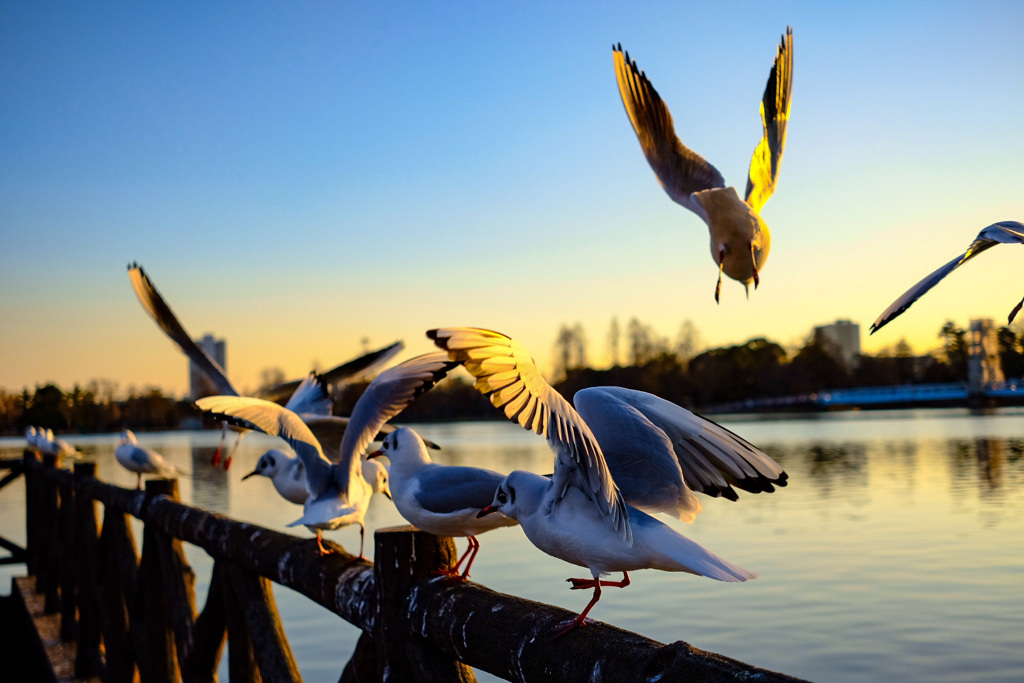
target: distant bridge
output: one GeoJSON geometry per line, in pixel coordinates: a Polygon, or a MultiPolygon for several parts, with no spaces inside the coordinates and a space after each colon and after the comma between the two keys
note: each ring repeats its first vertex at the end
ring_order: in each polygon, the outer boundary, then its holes
{"type": "Polygon", "coordinates": [[[994,382],[973,392],[968,383],[940,383],[871,387],[836,389],[790,396],[737,401],[708,407],[704,413],[727,413],[795,410],[866,409],[952,406],[992,406],[1024,404],[1024,381],[994,382]]]}

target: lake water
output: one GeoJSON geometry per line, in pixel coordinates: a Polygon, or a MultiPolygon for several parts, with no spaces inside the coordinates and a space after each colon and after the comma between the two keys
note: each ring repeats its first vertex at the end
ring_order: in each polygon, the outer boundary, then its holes
{"type": "MultiPolygon", "coordinates": [[[[780,418],[722,418],[722,423],[776,457],[790,475],[790,485],[771,494],[742,494],[738,503],[703,497],[704,511],[692,525],[673,525],[716,553],[760,575],[758,581],[728,585],[700,577],[649,570],[634,573],[628,589],[608,589],[590,616],[663,642],[679,640],[760,666],[817,681],[1020,681],[1024,675],[1024,410],[981,414],[952,410],[846,413],[780,418]]],[[[277,440],[257,434],[245,439],[228,474],[207,464],[220,432],[141,433],[138,439],[196,474],[179,482],[184,501],[279,530],[299,516],[299,508],[277,497],[267,479],[239,480],[277,440]]],[[[515,527],[484,534],[472,579],[495,590],[580,611],[590,592],[570,591],[564,579],[586,572],[541,553],[515,527]]],[[[421,433],[444,446],[434,459],[442,463],[550,472],[552,457],[545,440],[505,422],[422,426],[421,433]]],[[[305,681],[336,681],[356,642],[358,630],[288,589],[274,587],[286,631],[305,681]]],[[[135,477],[115,464],[116,435],[68,438],[97,460],[100,477],[131,488],[135,477]]],[[[0,534],[24,543],[24,487],[19,481],[0,491],[0,534]]],[[[389,500],[377,496],[366,518],[369,530],[404,523],[389,500]]],[[[202,606],[212,564],[204,552],[191,547],[189,557],[198,574],[197,601],[202,606]]],[[[327,534],[353,551],[358,545],[358,530],[348,529],[327,534]]],[[[0,438],[0,457],[19,457],[24,441],[0,438]]],[[[9,592],[10,576],[24,573],[24,566],[0,567],[0,591],[9,592]]]]}

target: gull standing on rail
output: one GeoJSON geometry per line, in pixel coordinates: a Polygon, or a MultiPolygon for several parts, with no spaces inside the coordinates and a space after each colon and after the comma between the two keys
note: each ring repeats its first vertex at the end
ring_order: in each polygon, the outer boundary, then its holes
{"type": "Polygon", "coordinates": [[[719,269],[714,300],[719,301],[722,273],[743,284],[749,294],[749,285],[758,286],[762,270],[770,249],[770,231],[759,213],[776,188],[780,164],[783,153],[791,102],[793,56],[792,29],[788,28],[781,40],[767,83],[760,108],[763,127],[763,136],[752,156],[744,199],[740,200],[735,187],[726,187],[723,176],[715,167],[683,144],[676,134],[670,112],[645,74],[619,45],[612,48],[619,91],[627,114],[645,155],[659,182],[671,199],[694,212],[709,226],[712,256],[719,269]]]}
{"type": "MultiPolygon", "coordinates": [[[[966,251],[930,274],[912,287],[889,306],[870,327],[871,335],[904,312],[918,299],[931,289],[946,276],[961,265],[982,252],[998,244],[1024,244],[1024,224],[1014,221],[1002,221],[988,226],[981,231],[966,251]]],[[[1011,323],[1024,304],[1024,298],[1009,312],[1007,325],[1011,323]]]]}
{"type": "Polygon", "coordinates": [[[137,475],[136,489],[141,488],[141,477],[143,473],[156,474],[166,477],[172,477],[177,474],[186,474],[181,470],[169,463],[158,453],[148,448],[142,447],[137,444],[137,439],[131,430],[126,429],[121,434],[119,444],[115,451],[115,458],[119,464],[137,475]]]}
{"type": "Polygon", "coordinates": [[[391,464],[390,471],[393,500],[400,514],[408,521],[423,531],[442,536],[465,536],[469,544],[468,548],[455,564],[439,573],[464,581],[468,579],[471,566],[480,547],[477,535],[499,527],[516,525],[516,521],[500,514],[480,518],[477,513],[492,502],[498,486],[506,475],[486,469],[464,466],[446,466],[432,462],[422,439],[414,430],[403,427],[386,436],[380,449],[372,453],[367,457],[387,456],[391,464]],[[467,565],[460,575],[459,570],[465,560],[467,565]]]}
{"type": "Polygon", "coordinates": [[[738,497],[732,485],[754,493],[786,485],[787,475],[775,461],[751,444],[718,425],[651,394],[617,387],[595,387],[575,393],[575,409],[544,380],[525,347],[501,333],[475,328],[441,328],[427,334],[476,377],[476,388],[511,420],[547,439],[557,455],[552,478],[524,471],[513,471],[502,481],[491,504],[478,513],[482,516],[498,511],[519,522],[530,541],[547,554],[591,570],[591,579],[569,579],[573,589],[594,588],[592,599],[576,618],[558,627],[556,637],[584,624],[588,613],[599,600],[602,586],[626,587],[630,583],[628,572],[644,568],[686,572],[723,581],[737,582],[756,578],[755,574],[722,559],[646,512],[666,512],[681,520],[691,522],[702,506],[692,491],[734,499],[738,497]],[[602,574],[623,572],[622,581],[601,580],[602,574]]]}
{"type": "MultiPolygon", "coordinates": [[[[363,377],[388,361],[404,347],[400,341],[342,364],[325,373],[317,375],[312,382],[309,377],[280,384],[261,393],[259,397],[274,401],[287,401],[286,406],[304,418],[315,415],[330,418],[332,401],[327,397],[327,387],[354,381],[363,377]]],[[[141,305],[164,332],[205,376],[213,383],[220,394],[235,396],[240,395],[217,362],[208,355],[189,335],[139,264],[131,263],[128,267],[128,273],[134,291],[141,305]]],[[[230,466],[233,456],[246,432],[242,431],[223,462],[225,471],[230,466]]],[[[213,458],[213,466],[219,464],[227,428],[225,424],[219,444],[213,458]]]]}
{"type": "Polygon", "coordinates": [[[429,390],[457,364],[448,360],[446,353],[432,352],[411,359],[384,371],[371,382],[357,402],[342,439],[339,460],[333,463],[325,457],[322,447],[308,427],[295,413],[275,403],[257,398],[226,396],[207,397],[196,401],[196,406],[217,419],[282,438],[292,447],[304,466],[309,495],[304,504],[304,515],[288,526],[304,525],[313,530],[321,553],[327,552],[321,542],[321,532],[355,524],[359,525],[361,542],[359,557],[364,559],[365,526],[363,522],[372,492],[372,485],[364,478],[362,465],[364,452],[384,423],[399,413],[421,394],[429,390]]]}

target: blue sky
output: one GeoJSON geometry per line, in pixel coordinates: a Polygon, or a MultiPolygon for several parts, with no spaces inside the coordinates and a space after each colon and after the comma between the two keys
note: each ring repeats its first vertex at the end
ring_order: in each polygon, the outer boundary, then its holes
{"type": "Polygon", "coordinates": [[[1024,220],[1024,40],[1024,5],[1015,2],[787,3],[348,3],[11,3],[0,4],[0,359],[0,388],[111,378],[123,387],[156,385],[180,394],[186,387],[186,363],[135,302],[124,268],[133,259],[142,263],[190,332],[228,338],[228,373],[240,388],[255,387],[261,369],[276,365],[292,375],[341,362],[369,346],[405,339],[409,354],[428,350],[424,329],[461,324],[491,327],[518,337],[546,364],[559,324],[583,324],[594,364],[604,362],[608,324],[636,317],[669,338],[689,319],[709,345],[740,343],[756,335],[798,345],[813,326],[846,317],[860,323],[870,352],[907,338],[919,352],[932,347],[944,319],[1004,318],[1024,292],[1018,250],[1000,246],[967,265],[873,338],[865,335],[870,322],[908,286],[964,249],[981,227],[1002,219],[1024,220]],[[780,36],[788,24],[794,27],[794,86],[792,112],[778,190],[762,212],[772,230],[772,249],[759,289],[746,299],[740,284],[725,282],[720,306],[712,301],[716,272],[701,219],[670,201],[653,178],[621,106],[612,69],[611,45],[621,41],[670,106],[679,136],[742,190],[760,127],[758,104],[780,36]]]}

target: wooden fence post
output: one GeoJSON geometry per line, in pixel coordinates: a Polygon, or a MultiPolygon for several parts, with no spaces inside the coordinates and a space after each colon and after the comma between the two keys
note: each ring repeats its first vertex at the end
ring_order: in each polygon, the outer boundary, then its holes
{"type": "Polygon", "coordinates": [[[40,525],[41,507],[39,496],[40,477],[38,473],[30,464],[38,460],[37,454],[33,450],[27,449],[23,452],[23,462],[25,481],[26,511],[26,566],[29,574],[38,577],[41,560],[41,550],[40,525]]]}
{"type": "MultiPolygon", "coordinates": [[[[101,595],[97,580],[97,568],[99,564],[97,511],[95,500],[88,496],[75,494],[73,557],[78,558],[78,580],[77,584],[78,606],[78,627],[76,635],[77,647],[75,670],[76,677],[84,679],[98,674],[103,670],[100,649],[101,622],[100,617],[101,595]]],[[[95,462],[81,462],[74,465],[74,479],[76,484],[84,479],[95,478],[96,466],[95,462]]],[[[105,606],[112,609],[116,606],[105,606]]]]}
{"type": "Polygon", "coordinates": [[[137,611],[136,591],[138,568],[138,558],[133,534],[126,513],[105,504],[103,524],[97,548],[98,571],[96,577],[100,599],[103,608],[100,612],[108,678],[113,683],[132,683],[135,678],[135,666],[136,656],[130,628],[130,620],[137,611]]]}
{"type": "MultiPolygon", "coordinates": [[[[172,625],[170,597],[166,593],[162,552],[160,546],[166,543],[166,536],[152,525],[146,524],[143,531],[143,549],[139,567],[139,572],[137,604],[141,607],[141,614],[144,651],[135,653],[142,683],[173,683],[181,678],[175,651],[174,629],[172,625]]],[[[176,479],[155,479],[146,482],[147,505],[155,496],[164,495],[177,499],[176,479]]]]}
{"type": "Polygon", "coordinates": [[[45,455],[43,459],[44,473],[39,477],[38,512],[40,518],[39,549],[41,560],[37,576],[37,591],[45,594],[44,613],[49,614],[56,613],[60,608],[59,581],[60,554],[59,549],[59,514],[57,485],[44,474],[56,469],[56,455],[45,455]]]}
{"type": "Polygon", "coordinates": [[[59,496],[59,511],[57,535],[58,539],[57,573],[60,587],[61,640],[66,642],[74,640],[78,628],[78,595],[76,573],[79,568],[75,559],[75,499],[72,481],[61,481],[56,485],[59,496]]]}
{"type": "Polygon", "coordinates": [[[431,646],[423,639],[417,637],[405,628],[403,614],[409,607],[407,600],[416,583],[432,579],[443,580],[433,575],[438,570],[453,565],[456,558],[454,542],[450,537],[438,537],[409,526],[378,530],[375,534],[375,561],[374,565],[377,605],[374,633],[380,679],[385,683],[392,681],[417,681],[423,683],[475,683],[476,679],[472,669],[431,646]]]}

